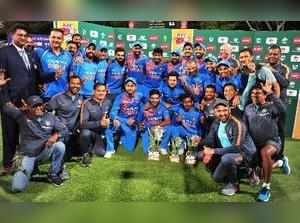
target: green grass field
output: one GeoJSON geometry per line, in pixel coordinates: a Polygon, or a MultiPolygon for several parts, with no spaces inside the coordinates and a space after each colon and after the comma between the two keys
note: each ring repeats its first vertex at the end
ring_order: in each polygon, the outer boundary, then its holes
{"type": "MultiPolygon", "coordinates": [[[[159,201],[182,202],[255,202],[256,194],[259,187],[253,188],[246,184],[241,184],[241,192],[233,197],[226,197],[219,194],[220,186],[214,183],[209,174],[201,164],[196,167],[191,167],[180,164],[171,163],[166,159],[159,161],[147,161],[143,155],[139,146],[134,154],[128,154],[121,149],[117,153],[111,160],[105,160],[97,157],[93,159],[93,163],[91,167],[87,168],[80,167],[78,163],[74,162],[66,163],[72,179],[66,181],[62,187],[56,187],[46,182],[44,178],[39,178],[31,182],[26,192],[17,194],[9,193],[11,176],[0,177],[0,201],[4,201],[23,202],[23,201],[42,202],[75,201],[159,201]]],[[[274,202],[283,201],[300,200],[300,159],[299,151],[300,145],[300,141],[288,140],[286,144],[286,152],[289,158],[292,169],[292,176],[284,176],[279,170],[274,170],[272,185],[272,195],[271,200],[274,202]]],[[[46,172],[48,165],[43,165],[41,169],[46,172]]]]}

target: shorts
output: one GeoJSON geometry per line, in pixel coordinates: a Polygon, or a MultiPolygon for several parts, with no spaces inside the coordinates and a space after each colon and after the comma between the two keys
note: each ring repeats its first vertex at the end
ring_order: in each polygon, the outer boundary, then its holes
{"type": "Polygon", "coordinates": [[[275,147],[276,149],[276,153],[279,154],[282,148],[282,145],[280,137],[275,138],[277,139],[268,140],[265,144],[266,145],[271,145],[275,147]]]}
{"type": "Polygon", "coordinates": [[[276,148],[276,154],[279,154],[282,149],[282,146],[280,137],[279,137],[272,139],[268,140],[264,143],[260,145],[256,145],[256,148],[259,150],[263,147],[267,145],[271,145],[276,148]]]}

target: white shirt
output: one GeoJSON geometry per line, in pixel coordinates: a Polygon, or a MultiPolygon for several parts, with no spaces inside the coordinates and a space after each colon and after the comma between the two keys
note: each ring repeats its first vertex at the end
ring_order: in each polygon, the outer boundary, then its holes
{"type": "Polygon", "coordinates": [[[17,45],[13,43],[13,45],[17,50],[19,54],[23,60],[24,63],[27,69],[30,70],[31,66],[30,67],[30,62],[27,54],[23,46],[23,48],[18,47],[17,45]]]}

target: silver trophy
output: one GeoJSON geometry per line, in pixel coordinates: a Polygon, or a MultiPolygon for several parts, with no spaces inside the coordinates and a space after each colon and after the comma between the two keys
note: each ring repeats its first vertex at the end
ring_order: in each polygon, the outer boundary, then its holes
{"type": "Polygon", "coordinates": [[[164,130],[162,127],[158,126],[155,126],[151,128],[148,128],[149,135],[150,137],[150,147],[148,155],[148,160],[156,160],[156,161],[160,160],[159,147],[161,140],[163,136],[164,130]]]}
{"type": "Polygon", "coordinates": [[[179,151],[182,146],[183,140],[179,137],[177,137],[171,141],[171,153],[169,157],[170,161],[172,162],[179,163],[180,161],[179,151]]]}
{"type": "Polygon", "coordinates": [[[187,137],[187,149],[185,161],[185,164],[190,165],[194,165],[196,162],[196,150],[198,145],[198,141],[195,139],[199,137],[197,136],[193,136],[191,137],[187,137]]]}

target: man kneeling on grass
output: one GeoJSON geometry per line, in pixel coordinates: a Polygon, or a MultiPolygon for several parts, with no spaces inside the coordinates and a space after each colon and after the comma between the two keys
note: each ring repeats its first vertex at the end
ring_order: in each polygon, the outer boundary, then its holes
{"type": "Polygon", "coordinates": [[[225,187],[222,189],[221,193],[228,196],[232,196],[239,191],[238,173],[238,169],[241,164],[247,164],[251,163],[256,153],[256,148],[250,136],[247,132],[245,124],[233,116],[231,115],[229,105],[227,100],[217,99],[214,105],[214,111],[217,119],[213,123],[207,136],[200,144],[204,146],[204,150],[199,153],[199,158],[202,158],[203,163],[212,171],[212,176],[215,181],[219,183],[224,183],[225,187]]]}
{"type": "Polygon", "coordinates": [[[64,182],[61,176],[63,164],[63,159],[65,152],[65,144],[59,140],[63,138],[67,132],[66,126],[56,117],[51,113],[44,111],[44,107],[43,100],[38,96],[32,96],[28,98],[27,103],[23,102],[24,106],[22,108],[18,108],[9,102],[4,105],[3,110],[14,119],[16,119],[19,124],[20,130],[20,152],[24,156],[18,171],[14,174],[12,182],[12,191],[17,192],[22,192],[27,188],[30,178],[34,171],[38,166],[39,162],[45,161],[51,159],[51,164],[48,175],[48,180],[55,185],[60,185],[64,182]]]}
{"type": "Polygon", "coordinates": [[[161,96],[160,91],[156,89],[152,89],[149,93],[149,99],[147,103],[141,108],[140,116],[138,120],[140,124],[142,142],[144,154],[148,154],[151,144],[150,136],[150,132],[152,128],[159,127],[163,128],[163,132],[162,139],[160,145],[160,152],[163,156],[168,154],[168,145],[171,135],[171,123],[169,111],[167,109],[160,101],[161,96]]]}
{"type": "Polygon", "coordinates": [[[280,138],[278,130],[278,122],[279,118],[285,115],[286,109],[280,98],[276,96],[273,92],[271,83],[266,82],[264,86],[262,83],[258,84],[253,88],[251,93],[255,93],[253,103],[247,106],[244,113],[244,119],[247,126],[250,134],[257,148],[259,153],[260,165],[262,168],[262,177],[263,183],[258,195],[257,200],[261,202],[268,202],[271,196],[271,181],[273,164],[274,164],[276,156],[281,152],[282,147],[280,138]]]}

